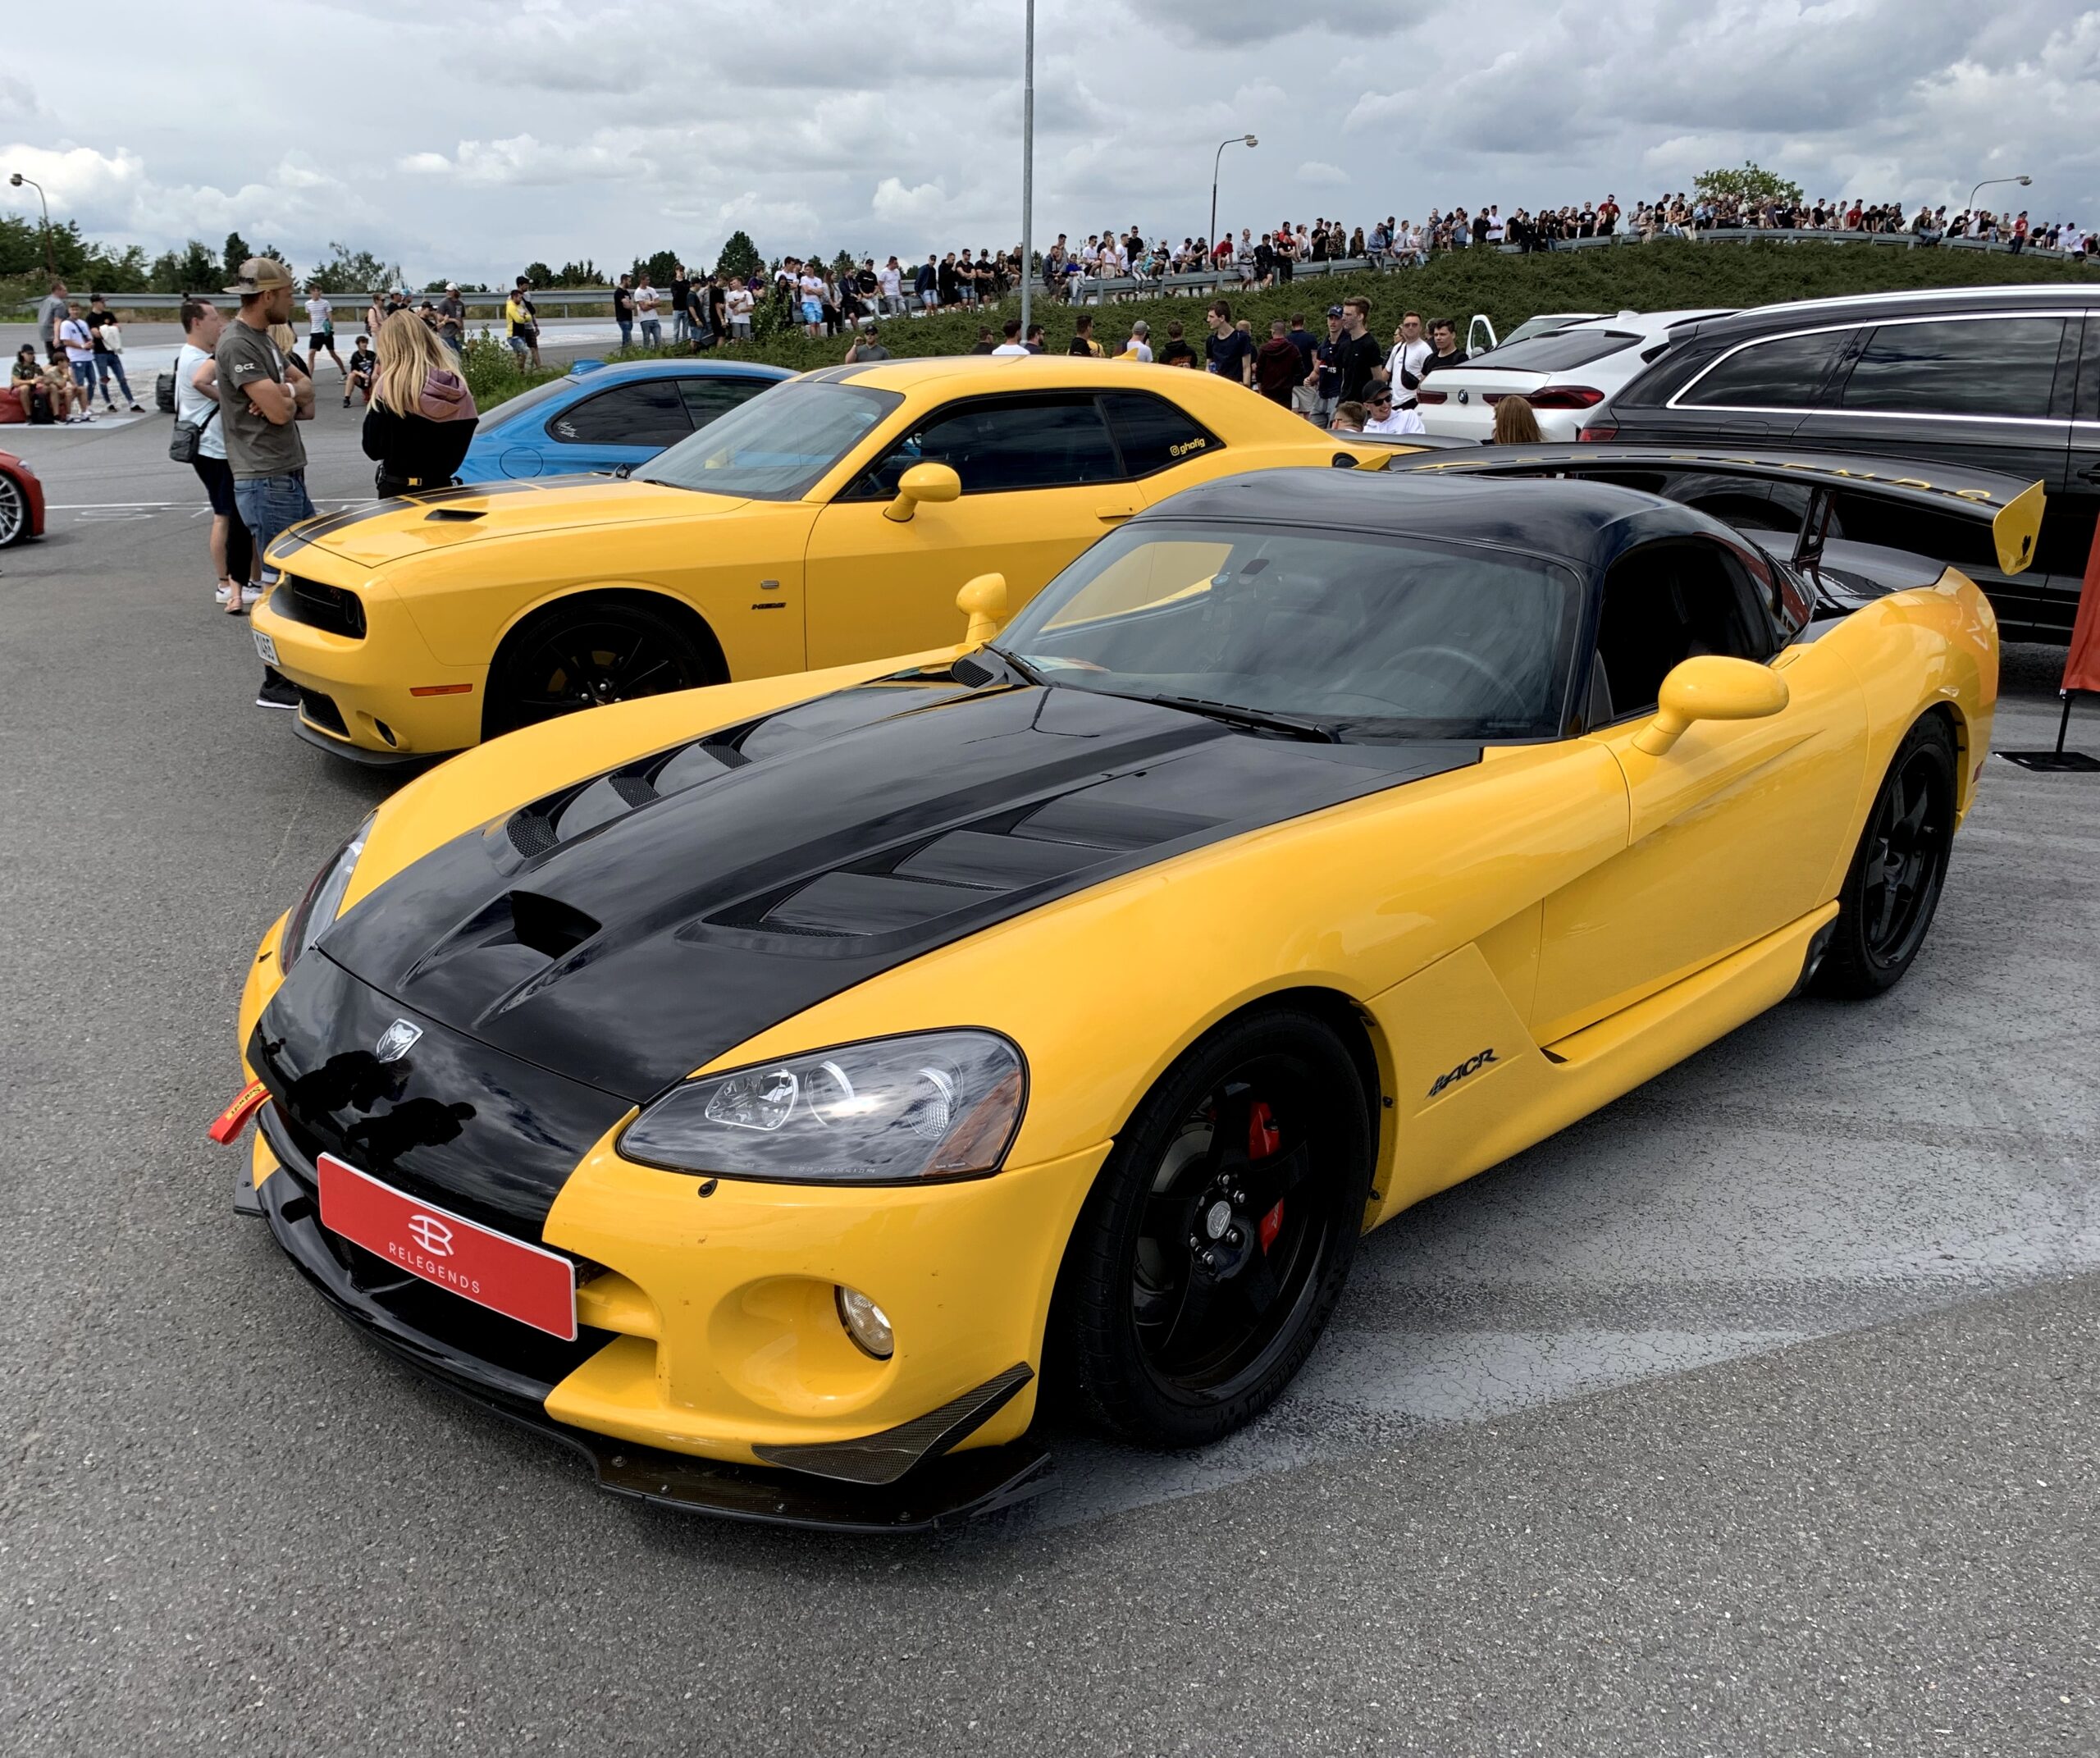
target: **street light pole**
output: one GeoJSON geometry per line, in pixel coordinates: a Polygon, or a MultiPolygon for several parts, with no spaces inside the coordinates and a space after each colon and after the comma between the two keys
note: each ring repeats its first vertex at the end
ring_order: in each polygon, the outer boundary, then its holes
{"type": "Polygon", "coordinates": [[[1026,0],[1025,14],[1021,260],[1020,266],[1021,342],[1026,345],[1030,319],[1033,274],[1032,226],[1033,126],[1034,95],[1033,64],[1034,59],[1035,0],[1026,0]]]}
{"type": "Polygon", "coordinates": [[[1223,150],[1233,144],[1243,144],[1251,148],[1258,145],[1258,138],[1250,133],[1241,136],[1233,137],[1220,143],[1214,158],[1214,167],[1211,201],[1210,225],[1207,245],[1214,267],[1218,241],[1216,235],[1216,219],[1219,173],[1223,150]]]}
{"type": "Polygon", "coordinates": [[[43,238],[48,276],[56,279],[55,263],[52,252],[48,204],[42,186],[18,171],[10,176],[11,185],[19,188],[25,184],[37,190],[43,212],[43,238]]]}
{"type": "Polygon", "coordinates": [[[2019,176],[1980,180],[1972,189],[1970,199],[1966,211],[1971,213],[1975,212],[1976,196],[1983,187],[1992,186],[2002,184],[2016,184],[2024,187],[2030,185],[2033,180],[2031,176],[2024,174],[2019,176]]]}

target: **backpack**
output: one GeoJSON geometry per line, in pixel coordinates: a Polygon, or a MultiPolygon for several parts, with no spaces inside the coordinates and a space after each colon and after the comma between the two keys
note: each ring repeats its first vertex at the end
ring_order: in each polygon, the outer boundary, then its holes
{"type": "Polygon", "coordinates": [[[40,386],[27,386],[27,418],[30,423],[41,425],[55,424],[51,400],[48,392],[40,386]]]}

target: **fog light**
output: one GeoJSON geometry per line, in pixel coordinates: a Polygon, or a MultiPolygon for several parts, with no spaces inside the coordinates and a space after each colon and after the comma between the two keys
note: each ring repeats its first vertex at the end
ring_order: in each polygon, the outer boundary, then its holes
{"type": "Polygon", "coordinates": [[[842,1324],[857,1346],[874,1358],[887,1360],[893,1354],[894,1340],[889,1321],[879,1306],[862,1292],[841,1285],[836,1289],[836,1304],[842,1324]]]}

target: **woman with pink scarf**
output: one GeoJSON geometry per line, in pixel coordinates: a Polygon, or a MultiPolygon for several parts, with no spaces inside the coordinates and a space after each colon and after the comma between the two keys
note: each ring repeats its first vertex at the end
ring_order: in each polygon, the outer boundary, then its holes
{"type": "Polygon", "coordinates": [[[478,422],[472,392],[452,366],[452,357],[433,330],[412,311],[403,309],[388,317],[377,332],[376,366],[363,430],[363,448],[377,463],[375,486],[382,499],[451,485],[478,422]]]}

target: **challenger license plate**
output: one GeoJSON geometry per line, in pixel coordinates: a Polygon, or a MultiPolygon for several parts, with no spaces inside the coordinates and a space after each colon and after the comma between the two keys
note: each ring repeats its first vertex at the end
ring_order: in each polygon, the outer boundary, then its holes
{"type": "Polygon", "coordinates": [[[438,1287],[567,1341],[578,1336],[573,1263],[564,1256],[509,1237],[441,1208],[419,1201],[324,1153],[317,1160],[322,1226],[438,1287]]]}
{"type": "Polygon", "coordinates": [[[265,664],[274,667],[278,664],[278,655],[272,636],[262,631],[251,628],[258,655],[265,664]]]}

